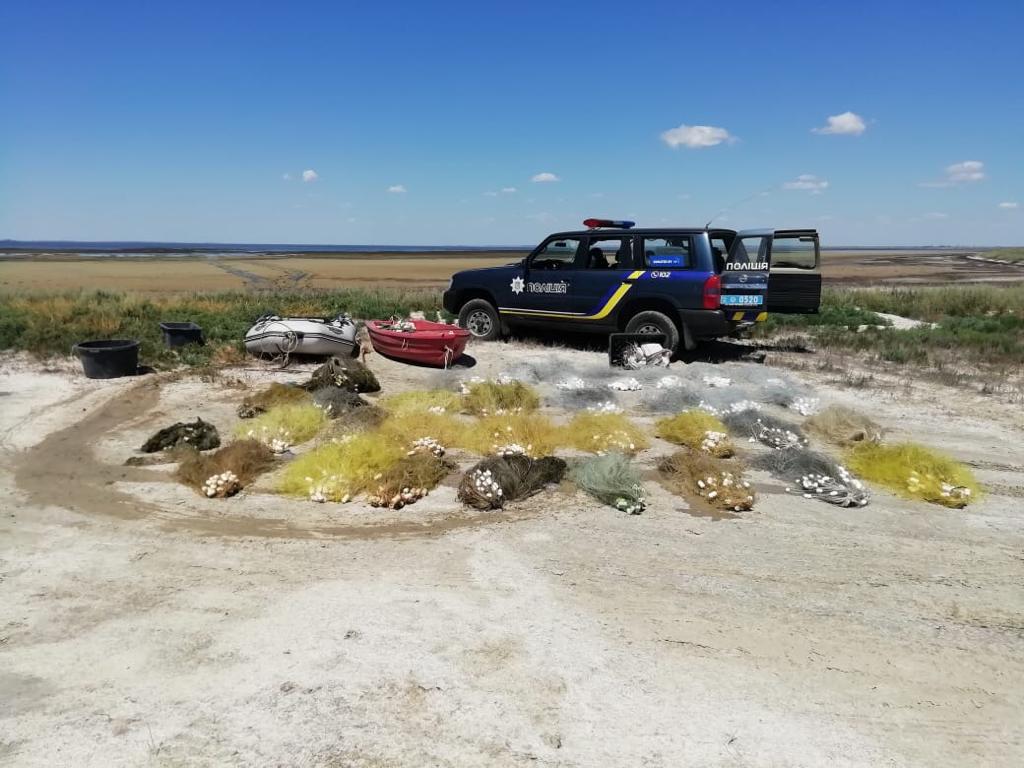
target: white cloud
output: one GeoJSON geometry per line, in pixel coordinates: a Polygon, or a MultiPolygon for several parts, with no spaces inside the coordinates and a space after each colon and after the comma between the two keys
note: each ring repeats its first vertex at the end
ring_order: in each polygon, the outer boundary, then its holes
{"type": "Polygon", "coordinates": [[[783,188],[789,190],[795,190],[808,191],[812,194],[819,194],[829,187],[829,181],[821,179],[811,174],[801,174],[795,180],[784,183],[783,188]]]}
{"type": "Polygon", "coordinates": [[[395,194],[403,194],[407,192],[407,190],[404,185],[400,184],[396,184],[388,187],[387,192],[395,194]]]}
{"type": "Polygon", "coordinates": [[[948,165],[945,170],[945,177],[940,181],[921,182],[918,186],[929,188],[947,188],[959,184],[976,182],[985,179],[984,162],[970,160],[948,165]]]}
{"type": "Polygon", "coordinates": [[[859,135],[865,132],[866,126],[864,119],[860,116],[850,111],[836,115],[827,117],[827,125],[823,127],[813,128],[812,132],[820,134],[845,135],[859,135]]]}
{"type": "Polygon", "coordinates": [[[290,173],[286,172],[286,173],[282,174],[282,179],[286,181],[291,181],[292,177],[290,173]]]}
{"type": "Polygon", "coordinates": [[[535,175],[531,178],[531,181],[537,183],[547,183],[560,181],[560,178],[556,174],[548,172],[542,172],[535,175]]]}
{"type": "Polygon", "coordinates": [[[693,149],[710,147],[723,143],[732,143],[737,140],[725,128],[710,126],[689,126],[684,123],[679,126],[665,131],[660,136],[663,142],[674,149],[683,146],[693,149]]]}
{"type": "Polygon", "coordinates": [[[1008,201],[1004,202],[1000,202],[997,208],[1010,210],[1014,210],[1019,208],[1019,203],[1014,201],[1008,201]]]}
{"type": "Polygon", "coordinates": [[[498,196],[498,192],[494,191],[487,191],[483,193],[483,195],[489,197],[496,197],[498,196]]]}
{"type": "Polygon", "coordinates": [[[309,183],[317,181],[319,177],[318,173],[315,170],[309,169],[302,171],[302,178],[303,182],[309,183]]]}
{"type": "Polygon", "coordinates": [[[950,216],[946,213],[942,212],[928,212],[923,215],[923,218],[931,220],[941,220],[946,219],[950,216]]]}
{"type": "Polygon", "coordinates": [[[508,187],[504,187],[501,189],[501,193],[506,194],[512,194],[517,192],[517,188],[510,186],[508,187]]]}

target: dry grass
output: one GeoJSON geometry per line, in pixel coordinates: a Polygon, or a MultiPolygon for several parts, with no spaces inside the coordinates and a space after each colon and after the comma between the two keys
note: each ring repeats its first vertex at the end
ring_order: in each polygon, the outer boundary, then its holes
{"type": "Polygon", "coordinates": [[[725,437],[717,437],[727,435],[728,431],[724,423],[719,419],[703,410],[696,409],[683,412],[675,416],[659,420],[656,424],[657,436],[668,441],[721,458],[732,456],[734,452],[733,444],[725,437]]]}
{"type": "Polygon", "coordinates": [[[229,472],[234,473],[242,486],[247,485],[274,465],[274,455],[267,446],[257,440],[239,440],[213,452],[202,453],[190,448],[179,448],[176,453],[181,458],[176,474],[178,480],[198,491],[206,481],[213,475],[229,472]]]}
{"type": "Polygon", "coordinates": [[[237,425],[235,431],[236,437],[255,439],[268,444],[273,440],[278,440],[288,445],[297,445],[314,438],[328,420],[327,414],[321,409],[312,404],[290,404],[276,406],[256,417],[237,425]]]}
{"type": "Polygon", "coordinates": [[[572,446],[580,450],[598,454],[602,454],[614,451],[632,455],[650,446],[647,437],[637,425],[622,414],[612,413],[583,412],[575,415],[566,427],[567,439],[572,446]]]}
{"type": "Polygon", "coordinates": [[[882,427],[867,416],[855,410],[841,406],[833,405],[827,407],[804,422],[804,427],[810,432],[826,442],[839,446],[846,447],[865,442],[878,442],[882,436],[882,427]]]}
{"type": "Polygon", "coordinates": [[[697,499],[702,503],[720,510],[731,511],[742,511],[752,509],[756,495],[744,477],[745,467],[738,461],[718,458],[698,450],[682,450],[660,461],[658,468],[661,483],[668,491],[687,498],[697,499]]]}
{"type": "Polygon", "coordinates": [[[869,442],[860,444],[846,451],[846,466],[867,481],[877,483],[906,498],[919,499],[953,508],[962,508],[978,496],[980,486],[970,470],[964,465],[949,457],[917,444],[907,443],[889,445],[869,442]]]}
{"type": "Polygon", "coordinates": [[[470,384],[463,398],[463,409],[470,414],[485,416],[508,413],[533,412],[540,406],[540,397],[534,389],[519,381],[502,382],[484,381],[470,384]]]}

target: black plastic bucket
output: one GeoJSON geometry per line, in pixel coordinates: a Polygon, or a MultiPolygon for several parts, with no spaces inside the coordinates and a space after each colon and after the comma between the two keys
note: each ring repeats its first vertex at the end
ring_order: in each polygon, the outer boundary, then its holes
{"type": "Polygon", "coordinates": [[[205,344],[201,327],[193,322],[161,322],[160,327],[163,332],[163,337],[165,345],[170,348],[180,347],[190,344],[205,344]]]}
{"type": "Polygon", "coordinates": [[[82,342],[73,346],[73,352],[80,359],[86,377],[94,379],[109,379],[138,374],[138,362],[139,342],[135,340],[123,340],[97,340],[82,342]]]}

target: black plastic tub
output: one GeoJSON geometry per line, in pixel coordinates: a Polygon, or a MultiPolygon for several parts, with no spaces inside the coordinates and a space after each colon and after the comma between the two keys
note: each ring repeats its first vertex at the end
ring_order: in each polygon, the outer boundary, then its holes
{"type": "Polygon", "coordinates": [[[139,369],[138,362],[139,342],[135,340],[96,340],[77,343],[72,350],[81,362],[86,377],[94,379],[108,379],[136,375],[139,369]]]}
{"type": "Polygon", "coordinates": [[[190,344],[205,344],[201,327],[193,322],[161,322],[160,327],[162,331],[165,345],[170,348],[180,347],[190,344]]]}

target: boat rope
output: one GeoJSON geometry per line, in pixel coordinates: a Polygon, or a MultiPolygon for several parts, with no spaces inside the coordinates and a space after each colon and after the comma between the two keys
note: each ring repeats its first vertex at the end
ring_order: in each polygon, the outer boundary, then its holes
{"type": "Polygon", "coordinates": [[[444,361],[443,365],[444,369],[448,369],[452,360],[454,353],[453,349],[446,344],[444,347],[444,361]]]}

